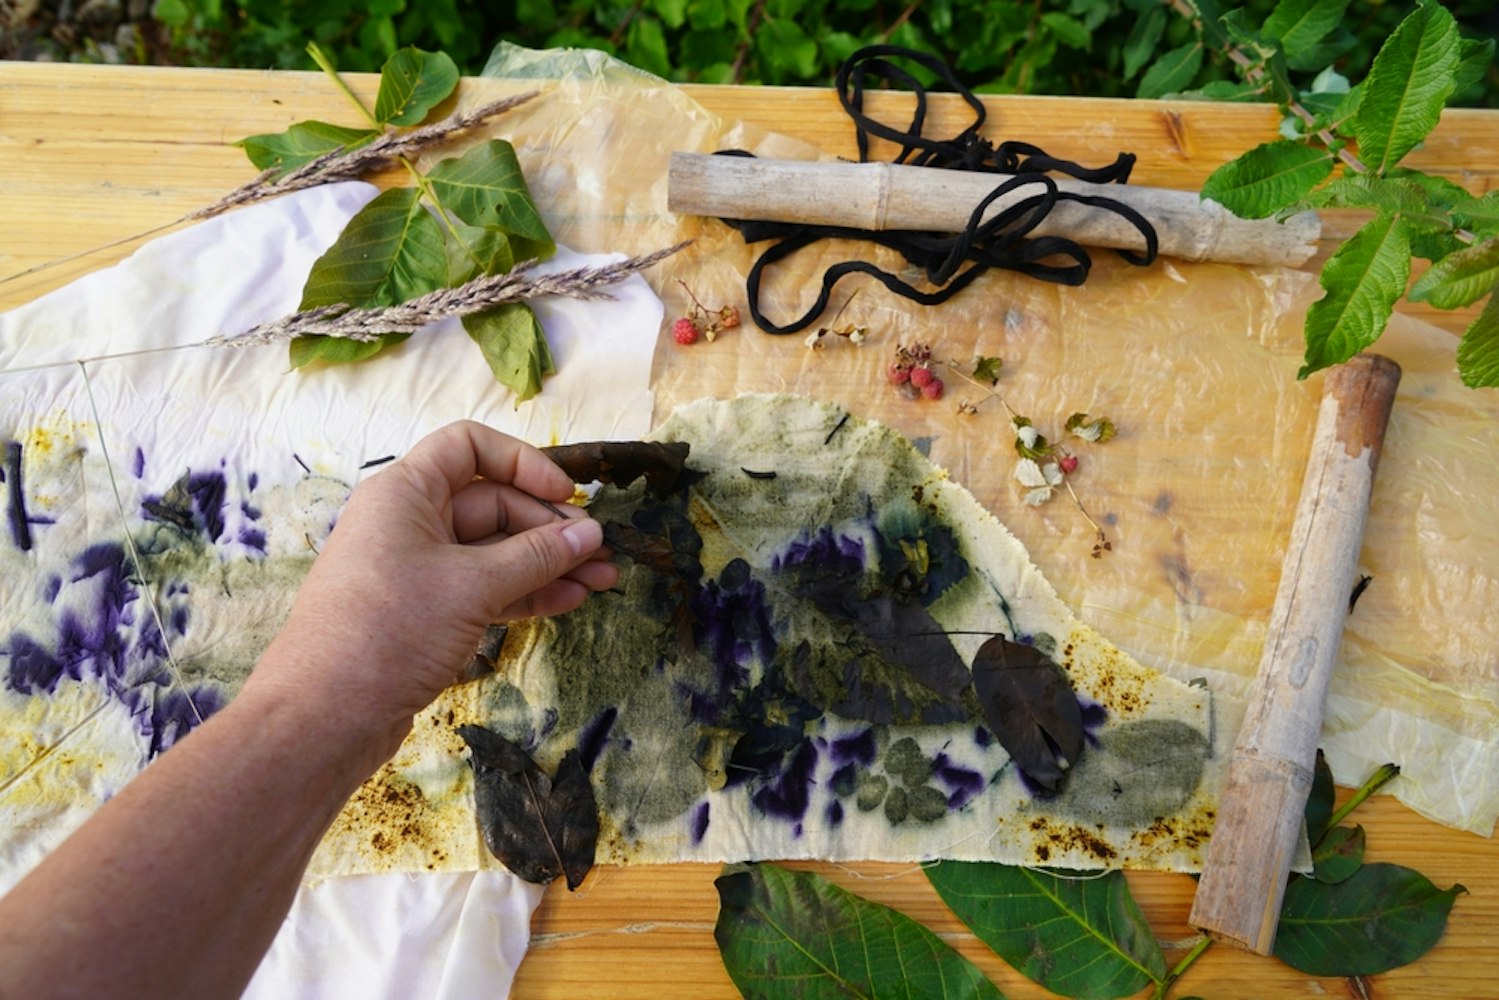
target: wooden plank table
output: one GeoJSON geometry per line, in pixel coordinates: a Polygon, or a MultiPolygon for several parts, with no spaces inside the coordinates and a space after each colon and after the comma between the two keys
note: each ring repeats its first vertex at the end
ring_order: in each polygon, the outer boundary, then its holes
{"type": "MultiPolygon", "coordinates": [[[[0,274],[7,274],[152,229],[210,202],[254,174],[232,140],[308,118],[347,120],[345,102],[319,74],[0,63],[0,274]]],[[[534,942],[517,981],[517,996],[733,996],[711,935],[717,907],[713,866],[678,865],[599,870],[579,894],[551,891],[534,919],[534,942]]],[[[1471,892],[1458,900],[1445,939],[1418,964],[1379,977],[1361,994],[1356,985],[1304,976],[1279,963],[1218,947],[1209,951],[1175,992],[1220,998],[1345,996],[1456,997],[1499,996],[1492,970],[1499,957],[1499,843],[1437,826],[1382,795],[1357,814],[1370,834],[1370,858],[1415,866],[1441,886],[1461,881],[1471,892]]],[[[1135,182],[1194,190],[1215,166],[1274,135],[1276,114],[1267,106],[1045,98],[988,98],[991,135],[1039,140],[1053,153],[1089,162],[1129,149],[1140,156],[1135,182]]],[[[852,132],[831,90],[689,87],[688,93],[710,111],[799,138],[835,155],[854,156],[852,132]]],[[[898,908],[928,925],[980,965],[1011,997],[1046,996],[994,956],[951,916],[913,865],[810,865],[849,889],[898,908]]],[[[1499,112],[1452,111],[1410,163],[1482,193],[1499,185],[1499,112]]],[[[1160,939],[1180,950],[1196,933],[1185,923],[1194,883],[1188,876],[1131,873],[1131,887],[1160,939]]],[[[12,308],[127,255],[133,244],[92,254],[78,261],[0,286],[0,310],[12,308]]],[[[1475,313],[1401,304],[1401,310],[1457,334],[1475,313]]],[[[931,133],[952,135],[962,117],[955,101],[938,100],[931,133]]],[[[1321,259],[1357,225],[1357,216],[1328,217],[1321,259]]],[[[374,77],[351,77],[355,91],[373,100],[374,77]]]]}

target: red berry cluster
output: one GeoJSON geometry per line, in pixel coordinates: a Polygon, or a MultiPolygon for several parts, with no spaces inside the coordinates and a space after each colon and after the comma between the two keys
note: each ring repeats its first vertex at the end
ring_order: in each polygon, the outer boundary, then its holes
{"type": "Polygon", "coordinates": [[[887,369],[887,377],[891,384],[909,398],[923,397],[933,400],[942,398],[945,388],[943,381],[933,370],[930,346],[918,342],[910,346],[902,345],[897,348],[896,359],[887,369]]]}
{"type": "Polygon", "coordinates": [[[678,279],[694,304],[686,315],[675,320],[672,329],[674,339],[679,344],[685,346],[695,343],[701,335],[705,335],[710,344],[720,331],[736,328],[741,322],[739,311],[734,305],[725,305],[712,312],[704,307],[686,284],[678,279]]]}

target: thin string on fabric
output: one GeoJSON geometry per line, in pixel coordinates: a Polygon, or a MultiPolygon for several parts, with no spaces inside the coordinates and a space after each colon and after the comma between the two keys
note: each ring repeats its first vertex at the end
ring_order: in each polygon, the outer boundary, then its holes
{"type": "Polygon", "coordinates": [[[186,699],[198,725],[205,719],[185,681],[180,665],[165,637],[169,634],[158,603],[157,593],[146,573],[141,556],[129,527],[129,522],[114,465],[107,446],[105,430],[88,369],[88,361],[77,361],[82,374],[85,391],[117,512],[120,517],[125,548],[145,599],[145,603],[163,640],[163,651],[175,685],[186,699]]]}
{"type": "MultiPolygon", "coordinates": [[[[826,310],[836,283],[849,274],[867,274],[896,294],[926,306],[946,302],[991,268],[1015,271],[1037,279],[1068,285],[1083,284],[1093,259],[1079,243],[1061,236],[1030,236],[1059,202],[1072,201],[1119,215],[1142,235],[1144,251],[1117,250],[1126,261],[1143,267],[1153,262],[1159,249],[1155,229],[1138,211],[1112,198],[1062,191],[1048,173],[1055,172],[1095,184],[1126,183],[1135,161],[1134,154],[1120,153],[1112,164],[1096,169],[1053,157],[1032,144],[1009,140],[995,145],[978,134],[986,118],[984,105],[939,58],[897,46],[881,45],[859,49],[840,67],[835,82],[841,104],[854,123],[860,162],[868,162],[870,136],[899,145],[895,164],[1009,174],[974,208],[963,230],[956,234],[886,231],[759,221],[722,220],[740,232],[747,244],[770,242],[751,267],[746,280],[749,314],[765,333],[788,334],[806,329],[826,310]],[[770,320],[760,306],[765,269],[828,237],[869,241],[896,251],[922,271],[933,289],[924,291],[866,260],[844,261],[825,269],[816,301],[803,316],[783,324],[770,320]],[[954,89],[973,112],[973,120],[952,139],[933,139],[922,134],[928,113],[927,90],[918,78],[886,57],[895,57],[919,64],[954,89]],[[916,96],[911,122],[901,130],[864,114],[864,95],[872,80],[902,85],[916,96]],[[986,220],[984,215],[996,199],[1015,193],[1020,199],[986,220]]],[[[725,150],[720,155],[751,156],[741,150],[725,150]]]]}

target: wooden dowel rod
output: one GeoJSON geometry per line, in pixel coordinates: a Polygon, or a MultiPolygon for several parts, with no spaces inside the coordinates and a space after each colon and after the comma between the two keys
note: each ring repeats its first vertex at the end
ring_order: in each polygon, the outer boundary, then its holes
{"type": "Polygon", "coordinates": [[[1292,857],[1301,834],[1322,723],[1325,697],[1348,611],[1377,463],[1401,371],[1393,361],[1378,355],[1360,355],[1327,373],[1314,437],[1263,652],[1243,725],[1234,747],[1205,864],[1189,920],[1215,938],[1265,955],[1271,952],[1292,857]]]}
{"type": "MultiPolygon", "coordinates": [[[[1011,175],[939,169],[882,163],[842,163],[787,161],[673,152],[670,163],[667,207],[676,213],[743,220],[774,221],[874,230],[961,231],[982,199],[1011,175]]],[[[1316,252],[1321,226],[1316,213],[1302,213],[1280,224],[1272,220],[1244,220],[1193,192],[1125,185],[1098,185],[1062,178],[1055,181],[1063,191],[1113,198],[1139,211],[1156,228],[1161,254],[1186,259],[1250,264],[1300,266],[1316,252]]],[[[1141,250],[1145,246],[1138,231],[1116,213],[1063,200],[1032,233],[1063,236],[1089,246],[1141,250]]],[[[991,215],[1037,192],[1029,185],[998,199],[988,208],[991,215]]]]}

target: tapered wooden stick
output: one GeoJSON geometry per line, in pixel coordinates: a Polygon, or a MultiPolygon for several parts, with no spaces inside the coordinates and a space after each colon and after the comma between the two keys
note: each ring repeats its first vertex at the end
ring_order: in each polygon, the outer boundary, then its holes
{"type": "Polygon", "coordinates": [[[1378,355],[1360,355],[1327,373],[1315,434],[1269,626],[1269,632],[1243,726],[1235,744],[1190,922],[1214,937],[1262,954],[1271,953],[1287,876],[1303,826],[1304,809],[1311,785],[1325,699],[1349,606],[1376,467],[1401,371],[1393,361],[1378,355]]]}
{"type": "MultiPolygon", "coordinates": [[[[926,168],[883,163],[841,163],[785,161],[674,152],[669,168],[668,207],[672,212],[732,219],[814,224],[873,230],[909,230],[956,233],[966,226],[975,207],[1009,175],[926,168]]],[[[1295,266],[1305,263],[1316,251],[1321,228],[1316,213],[1301,213],[1284,222],[1239,219],[1215,202],[1202,200],[1197,193],[1131,185],[1100,185],[1060,178],[1055,181],[1063,191],[1112,198],[1138,210],[1157,230],[1160,253],[1188,260],[1295,266]]],[[[1089,246],[1141,250],[1145,244],[1136,228],[1115,213],[1074,202],[1060,202],[1032,234],[1063,236],[1089,246]]],[[[994,201],[988,211],[993,214],[1037,192],[1023,188],[994,201]]]]}

